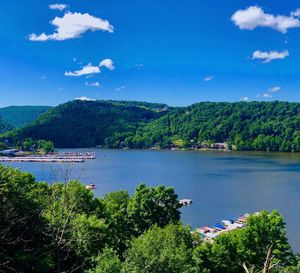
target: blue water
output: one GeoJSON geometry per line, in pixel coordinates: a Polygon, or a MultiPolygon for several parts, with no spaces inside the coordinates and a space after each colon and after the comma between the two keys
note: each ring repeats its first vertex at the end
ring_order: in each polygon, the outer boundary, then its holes
{"type": "Polygon", "coordinates": [[[116,150],[104,150],[96,149],[97,158],[82,164],[34,163],[20,163],[12,165],[35,174],[37,180],[45,180],[51,183],[58,180],[63,181],[70,179],[78,179],[84,183],[93,183],[97,185],[96,195],[101,196],[113,190],[125,189],[133,193],[136,185],[144,181],[148,185],[156,185],[161,184],[174,187],[180,198],[192,198],[193,204],[182,209],[182,218],[185,223],[196,227],[204,225],[211,225],[225,218],[233,218],[247,212],[253,212],[265,209],[270,210],[277,209],[283,215],[287,224],[288,236],[295,252],[300,252],[300,209],[299,205],[300,199],[300,154],[240,153],[181,151],[116,150]]]}

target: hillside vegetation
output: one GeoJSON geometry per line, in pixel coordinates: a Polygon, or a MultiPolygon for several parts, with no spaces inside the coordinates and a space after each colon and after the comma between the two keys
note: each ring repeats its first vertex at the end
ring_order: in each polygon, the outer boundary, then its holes
{"type": "Polygon", "coordinates": [[[126,144],[131,147],[144,147],[159,146],[163,148],[167,148],[177,143],[184,147],[190,147],[196,144],[207,143],[227,142],[232,145],[238,150],[279,151],[300,151],[300,104],[296,103],[280,102],[277,101],[273,102],[256,102],[220,103],[206,102],[198,103],[188,107],[174,109],[162,117],[138,129],[134,135],[125,139],[126,144]]]}
{"type": "Polygon", "coordinates": [[[50,110],[42,115],[30,125],[5,135],[9,139],[13,142],[21,141],[27,138],[48,140],[53,141],[56,147],[90,147],[98,145],[106,145],[105,140],[110,136],[114,134],[125,135],[136,131],[139,126],[161,116],[159,110],[165,105],[157,104],[140,103],[130,102],[96,101],[83,101],[76,100],[60,105],[50,110]]]}
{"type": "Polygon", "coordinates": [[[276,102],[239,102],[235,103],[203,102],[186,107],[167,108],[167,105],[133,102],[98,101],[93,102],[73,101],[54,108],[41,116],[29,126],[3,136],[15,142],[26,138],[52,140],[56,147],[89,147],[99,145],[112,148],[149,148],[153,147],[166,148],[176,147],[183,148],[197,147],[206,144],[227,142],[229,146],[237,150],[278,151],[290,152],[295,151],[300,151],[300,103],[276,102]]]}
{"type": "Polygon", "coordinates": [[[0,115],[0,134],[11,130],[13,129],[13,127],[2,119],[0,115]]]}
{"type": "Polygon", "coordinates": [[[43,113],[52,108],[48,106],[10,106],[8,107],[0,108],[0,116],[4,122],[10,125],[10,127],[17,128],[19,128],[28,125],[34,121],[36,119],[43,113]]]}

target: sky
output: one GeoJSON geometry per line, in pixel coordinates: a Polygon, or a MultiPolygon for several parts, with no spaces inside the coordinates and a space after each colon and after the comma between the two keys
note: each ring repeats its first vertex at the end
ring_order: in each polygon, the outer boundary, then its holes
{"type": "Polygon", "coordinates": [[[0,2],[0,107],[11,105],[57,105],[73,99],[92,100],[97,99],[130,100],[167,103],[176,106],[187,105],[201,101],[269,101],[273,100],[300,101],[299,87],[300,83],[300,1],[248,0],[225,1],[221,0],[202,1],[198,0],[84,0],[44,1],[38,0],[12,0],[0,2]]]}

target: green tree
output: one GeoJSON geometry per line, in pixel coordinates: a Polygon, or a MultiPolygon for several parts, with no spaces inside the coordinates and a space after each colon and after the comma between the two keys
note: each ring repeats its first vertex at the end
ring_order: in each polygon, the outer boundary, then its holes
{"type": "Polygon", "coordinates": [[[6,149],[7,147],[7,145],[5,143],[1,142],[0,143],[0,151],[2,151],[6,149]]]}
{"type": "Polygon", "coordinates": [[[37,147],[40,152],[43,153],[47,153],[45,154],[50,153],[55,151],[53,142],[44,140],[39,140],[37,143],[37,147]]]}
{"type": "Polygon", "coordinates": [[[51,238],[51,246],[55,258],[56,272],[82,270],[83,267],[90,262],[91,253],[94,253],[95,255],[105,247],[108,230],[103,218],[102,220],[103,207],[101,203],[98,199],[94,199],[92,191],[87,190],[79,181],[71,181],[65,184],[57,183],[49,187],[48,193],[45,197],[44,206],[45,207],[44,214],[49,223],[47,228],[51,238]]]}
{"type": "Polygon", "coordinates": [[[172,187],[165,188],[164,186],[148,187],[144,184],[140,184],[137,188],[133,196],[130,200],[128,206],[128,215],[136,234],[138,235],[141,234],[152,226],[155,225],[162,227],[172,223],[177,223],[180,219],[180,212],[179,210],[180,206],[177,195],[172,187]]]}
{"type": "Polygon", "coordinates": [[[300,271],[300,258],[298,255],[296,263],[295,264],[288,266],[287,266],[283,268],[282,267],[277,270],[279,271],[274,271],[274,273],[276,272],[277,273],[299,273],[300,271]]]}
{"type": "Polygon", "coordinates": [[[50,238],[45,231],[46,222],[42,215],[43,208],[38,198],[39,194],[39,188],[32,175],[27,173],[23,173],[16,169],[4,167],[0,165],[0,254],[0,272],[50,272],[54,264],[49,247],[50,243],[50,238]]]}
{"type": "Polygon", "coordinates": [[[95,257],[93,260],[94,268],[86,271],[84,272],[86,273],[120,273],[122,268],[122,264],[116,252],[113,250],[109,248],[105,248],[102,253],[95,257]]]}
{"type": "Polygon", "coordinates": [[[25,151],[30,151],[35,149],[36,148],[35,143],[31,138],[26,138],[25,140],[21,142],[20,148],[25,151]]]}
{"type": "Polygon", "coordinates": [[[132,235],[132,230],[129,222],[128,213],[127,209],[130,198],[127,191],[117,191],[106,194],[102,200],[103,206],[104,204],[106,223],[109,229],[108,240],[111,247],[118,251],[118,254],[121,256],[124,251],[129,243],[131,239],[132,235]]]}
{"type": "Polygon", "coordinates": [[[200,245],[194,252],[194,259],[198,269],[198,272],[223,273],[230,273],[243,272],[243,264],[245,263],[248,268],[253,268],[259,271],[264,265],[270,246],[272,249],[272,263],[278,264],[278,266],[286,266],[293,262],[293,257],[290,246],[287,241],[286,234],[285,225],[281,216],[278,212],[275,211],[271,213],[264,211],[257,215],[253,215],[248,218],[246,227],[242,229],[224,233],[217,237],[211,245],[200,245]]]}
{"type": "Polygon", "coordinates": [[[133,240],[131,246],[125,256],[124,272],[127,273],[183,273],[192,272],[192,253],[193,241],[189,229],[181,226],[174,225],[170,225],[164,228],[160,228],[156,226],[153,227],[143,235],[133,240]]]}
{"type": "Polygon", "coordinates": [[[278,262],[283,265],[288,264],[293,256],[292,257],[292,252],[286,236],[286,231],[285,224],[281,215],[276,211],[269,213],[266,210],[257,215],[251,215],[247,221],[247,226],[245,229],[241,230],[238,239],[238,254],[246,261],[250,264],[258,267],[263,264],[269,248],[272,246],[272,252],[274,256],[274,262],[278,262]]]}

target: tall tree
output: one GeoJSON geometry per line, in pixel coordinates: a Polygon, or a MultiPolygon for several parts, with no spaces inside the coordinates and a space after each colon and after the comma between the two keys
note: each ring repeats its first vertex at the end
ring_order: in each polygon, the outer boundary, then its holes
{"type": "Polygon", "coordinates": [[[124,266],[124,272],[127,273],[185,273],[192,272],[192,249],[193,241],[189,229],[175,225],[170,225],[164,228],[160,228],[156,226],[153,227],[143,235],[133,240],[131,246],[125,256],[126,258],[124,266]]]}
{"type": "Polygon", "coordinates": [[[160,227],[163,227],[169,224],[176,223],[180,220],[180,213],[179,208],[181,207],[179,203],[177,195],[172,187],[165,188],[164,186],[148,187],[144,184],[140,184],[137,188],[132,198],[130,199],[128,207],[128,212],[129,218],[135,231],[137,235],[141,234],[152,226],[156,225],[160,227]]]}
{"type": "Polygon", "coordinates": [[[43,208],[38,198],[39,194],[39,188],[32,175],[25,173],[21,173],[18,169],[6,168],[0,165],[0,272],[47,272],[53,267],[53,261],[51,256],[49,247],[50,239],[44,232],[46,222],[42,215],[43,208]]]}

